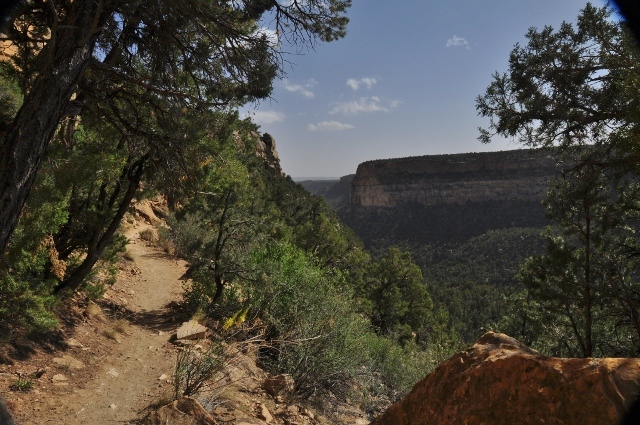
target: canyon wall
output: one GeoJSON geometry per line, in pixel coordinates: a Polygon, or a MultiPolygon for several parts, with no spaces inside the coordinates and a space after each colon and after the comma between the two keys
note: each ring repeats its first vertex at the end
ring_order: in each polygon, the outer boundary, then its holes
{"type": "Polygon", "coordinates": [[[349,205],[337,211],[342,220],[353,229],[369,248],[392,245],[407,242],[411,244],[441,244],[462,242],[490,231],[508,228],[541,227],[549,224],[542,203],[546,193],[548,182],[556,177],[558,170],[548,151],[534,150],[515,150],[511,151],[441,155],[369,161],[359,165],[351,184],[349,205]]]}
{"type": "Polygon", "coordinates": [[[498,152],[439,155],[370,161],[359,165],[351,186],[350,205],[358,207],[393,207],[405,203],[415,203],[423,205],[431,205],[474,202],[519,200],[536,201],[543,199],[547,186],[548,180],[555,177],[557,167],[551,157],[538,151],[524,150],[498,152]]]}

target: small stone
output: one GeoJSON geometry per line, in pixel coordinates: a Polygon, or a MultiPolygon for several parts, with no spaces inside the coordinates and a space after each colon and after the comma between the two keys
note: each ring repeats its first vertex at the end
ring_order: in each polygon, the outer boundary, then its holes
{"type": "Polygon", "coordinates": [[[165,380],[169,377],[165,374],[163,374],[157,379],[160,380],[165,380]]]}
{"type": "Polygon", "coordinates": [[[274,397],[280,396],[292,391],[294,388],[294,380],[290,375],[286,374],[282,374],[277,376],[265,379],[263,387],[268,393],[274,397]]]}
{"type": "Polygon", "coordinates": [[[110,376],[114,378],[116,378],[120,375],[119,374],[116,370],[112,368],[106,373],[110,376]]]}
{"type": "Polygon", "coordinates": [[[36,351],[37,347],[37,346],[34,342],[24,338],[18,338],[14,341],[14,345],[20,352],[25,353],[32,353],[36,351]]]}
{"type": "Polygon", "coordinates": [[[66,355],[61,358],[57,357],[53,359],[53,362],[61,367],[71,369],[77,370],[82,369],[85,367],[84,363],[70,356],[66,355]]]}
{"type": "Polygon", "coordinates": [[[57,374],[52,377],[52,382],[54,383],[59,382],[63,382],[68,381],[68,379],[65,375],[61,374],[57,374]]]}
{"type": "Polygon", "coordinates": [[[82,348],[85,346],[82,344],[74,338],[71,338],[66,341],[66,344],[70,347],[82,348]]]}
{"type": "Polygon", "coordinates": [[[112,403],[109,407],[112,409],[116,409],[117,406],[116,405],[112,403]]]}
{"type": "Polygon", "coordinates": [[[264,404],[260,403],[259,402],[258,411],[258,418],[268,423],[274,422],[273,421],[273,417],[266,406],[264,404]]]}

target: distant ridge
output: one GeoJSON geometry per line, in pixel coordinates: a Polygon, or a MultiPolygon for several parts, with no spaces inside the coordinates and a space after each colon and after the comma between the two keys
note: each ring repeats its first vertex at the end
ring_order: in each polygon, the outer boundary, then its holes
{"type": "Polygon", "coordinates": [[[491,230],[516,227],[540,227],[548,224],[541,202],[545,195],[549,181],[555,179],[558,169],[548,150],[527,150],[435,155],[368,161],[359,165],[357,172],[351,183],[349,203],[338,212],[341,217],[364,241],[366,245],[373,246],[384,241],[384,245],[400,242],[437,244],[463,241],[491,230]]]}

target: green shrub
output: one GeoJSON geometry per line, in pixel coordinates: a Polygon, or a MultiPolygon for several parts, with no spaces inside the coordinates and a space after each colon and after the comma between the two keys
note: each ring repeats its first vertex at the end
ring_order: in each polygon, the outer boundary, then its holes
{"type": "Polygon", "coordinates": [[[14,391],[19,391],[26,392],[30,391],[33,387],[34,383],[33,381],[25,378],[20,378],[10,385],[10,389],[14,391]]]}
{"type": "Polygon", "coordinates": [[[414,343],[406,343],[403,348],[396,341],[370,333],[365,338],[366,343],[364,350],[367,355],[367,359],[359,378],[361,389],[361,404],[364,410],[373,415],[379,414],[392,403],[400,399],[411,390],[414,384],[427,375],[435,366],[428,352],[420,349],[414,343]]]}
{"type": "Polygon", "coordinates": [[[364,335],[369,331],[368,322],[355,312],[355,304],[352,294],[338,275],[331,275],[315,265],[305,253],[289,244],[272,245],[254,251],[251,257],[251,268],[255,271],[254,278],[249,280],[242,290],[244,297],[270,327],[269,336],[274,347],[263,362],[272,373],[290,373],[295,380],[297,395],[306,397],[329,393],[345,397],[351,380],[356,376],[363,362],[364,335]]]}

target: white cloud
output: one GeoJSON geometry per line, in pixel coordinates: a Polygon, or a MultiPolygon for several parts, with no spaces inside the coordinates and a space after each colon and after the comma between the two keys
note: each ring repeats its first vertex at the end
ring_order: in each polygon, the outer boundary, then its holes
{"type": "Polygon", "coordinates": [[[262,27],[258,29],[257,29],[255,33],[255,34],[260,36],[265,35],[271,47],[275,47],[278,46],[279,42],[280,42],[278,33],[274,30],[268,28],[262,27]]]}
{"type": "Polygon", "coordinates": [[[260,125],[269,124],[277,122],[281,122],[285,120],[287,116],[283,113],[274,111],[257,111],[251,112],[246,114],[247,116],[252,118],[252,121],[260,125]]]}
{"type": "Polygon", "coordinates": [[[304,85],[291,84],[286,78],[283,81],[285,89],[291,92],[296,92],[301,94],[307,98],[310,99],[314,98],[314,94],[311,90],[317,83],[315,80],[311,79],[304,85]]]}
{"type": "Polygon", "coordinates": [[[338,122],[336,121],[326,121],[318,123],[317,125],[311,124],[308,125],[308,131],[339,131],[346,130],[354,128],[352,125],[338,122]]]}
{"type": "Polygon", "coordinates": [[[454,35],[453,37],[447,40],[446,47],[465,47],[466,49],[470,49],[468,41],[464,38],[454,35]]]}
{"type": "Polygon", "coordinates": [[[355,115],[362,112],[388,112],[392,109],[396,108],[401,102],[397,100],[388,101],[377,96],[370,97],[363,97],[356,101],[344,102],[336,102],[328,113],[333,114],[341,113],[345,115],[355,115]]]}
{"type": "Polygon", "coordinates": [[[352,79],[347,80],[346,84],[350,87],[355,91],[359,89],[362,86],[366,86],[368,89],[372,89],[370,88],[377,83],[377,79],[369,77],[365,77],[358,80],[352,78],[352,79]]]}

